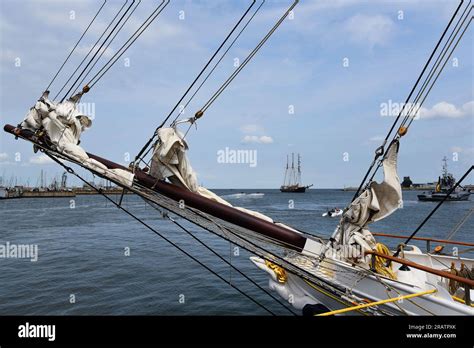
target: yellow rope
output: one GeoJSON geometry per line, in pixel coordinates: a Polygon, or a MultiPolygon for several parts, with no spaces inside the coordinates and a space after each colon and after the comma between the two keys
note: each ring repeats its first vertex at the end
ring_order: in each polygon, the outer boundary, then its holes
{"type": "MultiPolygon", "coordinates": [[[[397,279],[397,277],[392,268],[392,262],[387,268],[386,263],[386,259],[382,257],[378,256],[375,256],[375,269],[377,273],[392,279],[397,279]]],[[[378,253],[391,256],[391,255],[390,251],[388,247],[382,243],[377,243],[376,246],[376,250],[378,253]]]]}
{"type": "MultiPolygon", "coordinates": [[[[347,302],[342,301],[340,297],[335,296],[329,292],[326,291],[321,288],[318,287],[310,282],[306,280],[303,280],[314,289],[325,295],[338,302],[344,305],[347,305],[347,302]]],[[[358,311],[363,315],[368,316],[368,314],[364,312],[358,311]]],[[[354,303],[353,301],[352,303],[354,303]]]]}
{"type": "Polygon", "coordinates": [[[383,304],[402,300],[434,293],[438,291],[435,289],[431,289],[433,290],[430,290],[418,293],[401,296],[384,300],[369,303],[355,306],[338,310],[336,310],[319,314],[316,316],[328,316],[347,312],[360,309],[369,307],[383,304]]]}
{"type": "MultiPolygon", "coordinates": [[[[466,304],[465,300],[462,299],[453,295],[452,294],[452,298],[456,301],[461,303],[466,304]]],[[[472,303],[469,305],[472,307],[474,307],[474,304],[472,303]]]]}

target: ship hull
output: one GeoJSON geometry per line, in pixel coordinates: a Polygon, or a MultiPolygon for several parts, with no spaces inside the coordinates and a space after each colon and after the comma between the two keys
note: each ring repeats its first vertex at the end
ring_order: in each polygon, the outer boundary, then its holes
{"type": "Polygon", "coordinates": [[[463,193],[459,193],[451,194],[447,199],[447,194],[443,193],[423,194],[417,196],[419,201],[426,201],[435,202],[444,200],[446,197],[446,202],[447,201],[465,201],[469,200],[470,194],[469,192],[461,192],[463,193]]]}
{"type": "MultiPolygon", "coordinates": [[[[412,299],[382,304],[378,307],[383,313],[366,312],[355,310],[344,313],[343,315],[381,315],[474,315],[474,308],[456,301],[443,286],[439,276],[409,270],[407,274],[400,274],[400,264],[393,262],[393,267],[399,280],[384,278],[380,282],[380,276],[371,274],[364,276],[354,268],[354,265],[334,258],[327,258],[321,266],[309,266],[305,269],[315,277],[310,281],[298,275],[288,272],[286,283],[279,282],[274,276],[270,276],[269,284],[271,289],[275,291],[285,300],[289,301],[290,295],[293,300],[292,304],[295,309],[301,309],[308,304],[320,304],[327,308],[327,312],[355,306],[347,297],[340,293],[346,289],[351,289],[351,293],[361,299],[371,302],[392,299],[395,295],[404,296],[418,294],[425,291],[436,289],[437,295],[418,296],[412,299]],[[387,288],[394,290],[387,292],[387,288]]],[[[406,250],[404,256],[406,260],[422,265],[431,266],[441,271],[445,266],[443,265],[454,263],[455,268],[460,268],[462,263],[469,268],[474,267],[474,263],[471,259],[442,255],[433,256],[429,254],[424,254],[414,246],[409,246],[414,250],[406,250]]],[[[265,271],[270,275],[274,273],[273,269],[264,267],[265,261],[251,256],[252,262],[259,268],[265,271]]],[[[298,260],[288,257],[289,263],[298,264],[298,260]]]]}
{"type": "Polygon", "coordinates": [[[281,187],[280,190],[281,192],[292,193],[303,193],[305,192],[307,187],[303,186],[301,187],[281,187]]]}

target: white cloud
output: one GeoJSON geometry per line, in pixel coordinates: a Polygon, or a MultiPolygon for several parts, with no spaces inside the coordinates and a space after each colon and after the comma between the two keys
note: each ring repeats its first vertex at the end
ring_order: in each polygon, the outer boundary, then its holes
{"type": "Polygon", "coordinates": [[[380,135],[375,135],[377,136],[374,136],[370,138],[369,137],[369,141],[378,142],[380,142],[384,140],[384,137],[380,135]]]}
{"type": "Polygon", "coordinates": [[[246,135],[242,140],[243,143],[253,143],[268,144],[273,143],[273,141],[272,137],[263,135],[265,136],[246,135]]]}
{"type": "Polygon", "coordinates": [[[273,139],[269,136],[262,136],[258,139],[260,139],[260,142],[266,144],[273,143],[273,139]]]}
{"type": "Polygon", "coordinates": [[[264,131],[263,127],[260,126],[256,124],[247,124],[242,126],[241,125],[240,130],[245,134],[246,134],[242,140],[242,143],[253,143],[266,144],[270,144],[274,142],[272,137],[266,135],[255,135],[255,133],[259,133],[262,134],[264,131]]]}
{"type": "Polygon", "coordinates": [[[5,162],[7,161],[9,156],[8,155],[7,153],[0,153],[0,162],[5,162]]]}
{"type": "MultiPolygon", "coordinates": [[[[46,1],[36,2],[32,1],[27,4],[29,5],[22,10],[27,11],[30,16],[40,19],[44,24],[50,27],[70,28],[81,33],[88,25],[91,19],[100,6],[94,6],[94,1],[75,1],[67,3],[60,1],[46,1]]],[[[95,21],[94,25],[92,25],[88,32],[91,33],[99,34],[105,29],[106,24],[99,21],[95,21]]],[[[113,8],[104,8],[104,11],[101,12],[101,16],[105,16],[108,20],[107,12],[112,12],[113,8]]]]}
{"type": "Polygon", "coordinates": [[[241,126],[240,129],[242,132],[246,134],[260,132],[263,130],[262,127],[259,126],[255,124],[248,124],[241,126]]]}
{"type": "Polygon", "coordinates": [[[452,146],[450,150],[454,153],[462,153],[468,155],[474,154],[474,148],[465,148],[458,146],[452,146]]]}
{"type": "Polygon", "coordinates": [[[32,157],[31,157],[29,161],[32,165],[33,164],[41,165],[54,163],[47,155],[43,154],[32,157]]]}
{"type": "Polygon", "coordinates": [[[444,101],[435,104],[432,108],[421,108],[420,113],[420,118],[428,119],[433,118],[459,118],[467,116],[472,116],[474,113],[474,101],[467,102],[460,107],[459,108],[454,105],[444,101]]]}
{"type": "Polygon", "coordinates": [[[345,24],[344,28],[354,42],[363,43],[367,43],[371,46],[382,45],[388,41],[392,35],[394,30],[394,22],[388,16],[382,15],[371,15],[357,14],[350,18],[345,24]]]}
{"type": "Polygon", "coordinates": [[[453,146],[452,148],[451,146],[451,151],[454,152],[458,152],[458,153],[463,151],[463,148],[458,146],[453,146]]]}

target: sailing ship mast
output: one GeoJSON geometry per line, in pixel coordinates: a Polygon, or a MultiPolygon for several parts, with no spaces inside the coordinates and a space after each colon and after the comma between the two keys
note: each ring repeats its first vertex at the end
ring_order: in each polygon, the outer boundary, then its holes
{"type": "Polygon", "coordinates": [[[294,153],[292,153],[292,157],[291,172],[291,183],[290,181],[289,185],[298,185],[298,182],[297,184],[295,174],[294,157],[294,153]]]}
{"type": "Polygon", "coordinates": [[[287,158],[285,172],[283,183],[283,185],[286,185],[288,176],[289,164],[289,158],[287,154],[287,158]]]}
{"type": "Polygon", "coordinates": [[[299,185],[301,182],[301,158],[299,152],[298,155],[298,166],[297,171],[298,175],[297,176],[297,181],[299,185]]]}

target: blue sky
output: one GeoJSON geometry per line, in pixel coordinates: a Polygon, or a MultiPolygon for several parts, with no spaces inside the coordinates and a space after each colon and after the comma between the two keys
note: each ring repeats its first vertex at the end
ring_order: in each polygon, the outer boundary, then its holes
{"type": "MultiPolygon", "coordinates": [[[[403,102],[457,5],[457,1],[428,0],[408,1],[326,1],[306,0],[296,7],[293,20],[287,19],[256,56],[208,111],[188,136],[190,159],[201,183],[211,188],[277,188],[282,183],[286,154],[300,152],[303,159],[303,181],[320,189],[357,185],[372,159],[374,150],[389,128],[393,118],[380,115],[380,103],[403,102]],[[218,163],[217,152],[226,148],[257,151],[257,165],[218,163]],[[343,67],[343,58],[348,58],[349,66],[343,67]],[[349,154],[349,161],[344,161],[344,153],[349,154]]],[[[82,146],[88,151],[125,164],[126,154],[133,157],[167,114],[251,1],[192,1],[178,0],[171,3],[159,18],[123,57],[130,59],[128,68],[122,60],[81,100],[95,107],[94,126],[82,135],[82,146]]],[[[7,0],[1,2],[0,33],[1,60],[0,73],[0,123],[17,124],[39,96],[100,5],[99,1],[7,0]]],[[[449,62],[424,105],[423,117],[415,122],[400,146],[399,177],[409,175],[416,182],[434,181],[440,173],[442,156],[448,156],[450,169],[458,178],[474,161],[473,72],[473,34],[470,28],[453,55],[458,61],[457,67],[449,62]],[[452,161],[455,152],[459,161],[452,161]]],[[[254,21],[186,110],[186,116],[194,114],[233,70],[235,58],[243,59],[283,12],[291,1],[267,1],[254,21]]],[[[36,183],[41,170],[47,171],[49,177],[62,174],[60,168],[33,154],[30,145],[0,132],[0,174],[7,182],[14,176],[21,182],[36,183]],[[21,161],[15,161],[15,153],[21,153],[21,161]]],[[[122,2],[111,0],[57,82],[51,88],[53,95],[72,71],[122,2]]],[[[119,36],[108,57],[158,2],[143,0],[130,25],[119,36]]]]}

